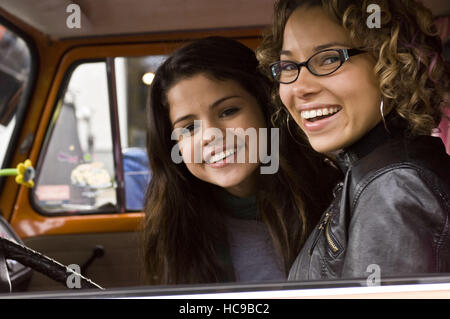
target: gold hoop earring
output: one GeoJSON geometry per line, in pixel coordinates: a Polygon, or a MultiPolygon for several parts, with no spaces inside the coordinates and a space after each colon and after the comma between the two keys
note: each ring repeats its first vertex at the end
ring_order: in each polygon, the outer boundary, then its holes
{"type": "Polygon", "coordinates": [[[302,145],[303,145],[302,143],[298,142],[294,135],[292,133],[290,129],[290,124],[289,126],[290,120],[290,116],[289,112],[287,112],[286,123],[286,124],[288,131],[292,138],[297,144],[302,145]]]}
{"type": "Polygon", "coordinates": [[[383,97],[381,97],[380,108],[381,117],[385,128],[390,134],[390,132],[388,128],[385,120],[384,111],[384,102],[383,97]]]}

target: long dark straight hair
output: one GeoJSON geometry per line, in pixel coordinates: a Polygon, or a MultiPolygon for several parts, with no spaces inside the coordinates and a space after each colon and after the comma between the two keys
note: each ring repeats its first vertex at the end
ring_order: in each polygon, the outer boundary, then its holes
{"type": "Polygon", "coordinates": [[[216,186],[200,180],[191,174],[184,163],[176,164],[171,160],[171,151],[176,142],[171,139],[172,127],[169,116],[168,91],[180,81],[201,74],[217,80],[234,80],[256,98],[265,115],[268,129],[275,125],[280,128],[280,165],[277,173],[270,175],[259,175],[260,187],[257,192],[258,208],[262,220],[266,223],[276,248],[283,257],[287,272],[298,253],[306,237],[331,199],[331,190],[339,176],[337,171],[325,162],[324,156],[313,151],[304,137],[290,134],[285,122],[271,123],[273,108],[270,102],[270,81],[260,73],[254,52],[240,42],[222,37],[209,37],[189,44],[178,50],[159,67],[150,91],[148,107],[147,145],[152,177],[147,193],[145,212],[143,259],[148,281],[152,284],[178,284],[222,282],[233,280],[220,258],[221,250],[227,243],[223,209],[213,199],[213,190],[216,186]]]}

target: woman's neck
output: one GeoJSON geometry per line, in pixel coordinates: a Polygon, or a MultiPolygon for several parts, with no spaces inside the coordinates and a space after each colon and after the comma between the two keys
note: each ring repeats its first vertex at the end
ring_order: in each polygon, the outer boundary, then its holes
{"type": "Polygon", "coordinates": [[[257,186],[257,176],[258,170],[254,170],[256,171],[250,175],[250,176],[240,183],[234,186],[225,188],[226,191],[233,195],[237,197],[243,197],[241,198],[249,197],[256,194],[257,186]]]}

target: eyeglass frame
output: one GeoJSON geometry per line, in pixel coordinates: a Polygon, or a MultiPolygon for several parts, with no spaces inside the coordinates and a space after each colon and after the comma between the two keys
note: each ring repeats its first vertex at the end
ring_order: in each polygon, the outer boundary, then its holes
{"type": "Polygon", "coordinates": [[[302,66],[306,67],[310,73],[316,76],[326,76],[331,74],[335,72],[351,57],[359,54],[366,53],[366,51],[361,50],[353,48],[351,49],[342,49],[336,48],[338,49],[327,49],[319,51],[315,53],[309,58],[306,61],[298,63],[294,61],[288,60],[280,60],[270,64],[269,66],[273,79],[277,82],[281,84],[290,84],[294,82],[298,79],[302,66]],[[324,74],[318,74],[313,71],[309,68],[309,61],[317,55],[328,51],[338,51],[340,58],[340,65],[334,70],[328,73],[324,74]],[[287,62],[291,63],[297,67],[297,76],[292,81],[286,82],[282,82],[276,79],[273,68],[273,67],[281,62],[287,62]]]}

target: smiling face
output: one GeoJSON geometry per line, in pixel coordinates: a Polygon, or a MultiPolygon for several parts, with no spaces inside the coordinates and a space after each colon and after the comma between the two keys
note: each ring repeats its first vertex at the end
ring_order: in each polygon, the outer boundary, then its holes
{"type": "MultiPolygon", "coordinates": [[[[290,84],[280,84],[279,91],[281,100],[297,123],[306,134],[312,146],[316,151],[324,153],[338,150],[351,145],[362,137],[381,121],[381,114],[379,109],[381,96],[373,69],[375,64],[374,60],[367,54],[361,54],[350,57],[335,73],[324,76],[316,76],[310,73],[306,68],[302,66],[298,79],[290,84]]],[[[287,22],[284,33],[282,49],[279,60],[289,60],[299,62],[305,61],[316,52],[326,49],[351,49],[350,39],[346,31],[325,13],[321,7],[299,7],[292,13],[287,22]]]]}
{"type": "Polygon", "coordinates": [[[189,134],[181,136],[178,143],[183,159],[189,171],[199,179],[224,188],[234,195],[244,197],[254,193],[256,175],[259,162],[250,160],[254,156],[249,153],[258,141],[253,140],[249,146],[250,136],[239,135],[235,138],[227,140],[227,129],[240,128],[244,131],[254,128],[257,132],[260,128],[266,127],[264,115],[255,98],[251,95],[236,82],[231,80],[218,81],[202,74],[191,77],[180,81],[169,90],[167,96],[171,123],[174,130],[188,130],[189,134]],[[201,154],[200,162],[194,158],[195,154],[201,154]],[[216,136],[222,135],[223,139],[214,137],[213,130],[217,132],[216,136]],[[245,156],[245,162],[238,158],[241,154],[245,156]],[[197,123],[201,123],[201,127],[195,127],[197,123]]]}

